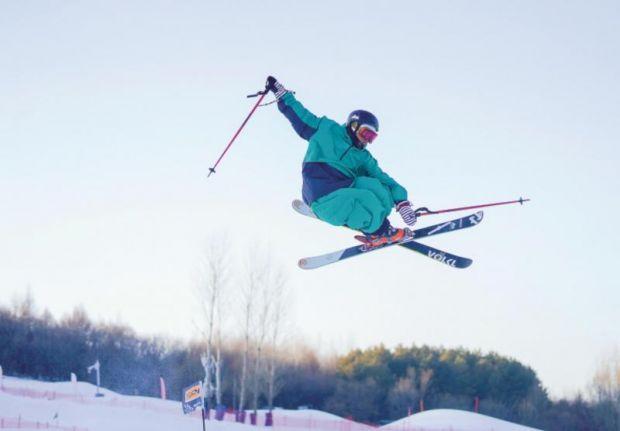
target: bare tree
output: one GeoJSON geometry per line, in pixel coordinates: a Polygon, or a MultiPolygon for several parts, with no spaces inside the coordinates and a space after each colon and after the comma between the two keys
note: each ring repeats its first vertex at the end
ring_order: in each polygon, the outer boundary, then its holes
{"type": "Polygon", "coordinates": [[[430,386],[433,373],[433,369],[423,369],[420,374],[419,383],[420,406],[420,410],[423,411],[424,409],[424,398],[430,386]]]}
{"type": "Polygon", "coordinates": [[[218,327],[216,333],[216,342],[215,373],[215,390],[216,406],[222,406],[222,376],[221,378],[222,370],[222,345],[223,319],[222,307],[220,307],[220,313],[218,313],[218,327]]]}
{"type": "Polygon", "coordinates": [[[202,266],[199,288],[200,302],[202,306],[205,325],[203,332],[206,339],[206,352],[201,358],[205,371],[205,380],[204,384],[208,407],[212,406],[213,397],[215,394],[216,404],[221,404],[221,334],[223,322],[223,301],[229,281],[229,259],[227,251],[229,247],[228,241],[222,237],[212,237],[208,241],[202,266]]]}
{"type": "Polygon", "coordinates": [[[416,384],[416,369],[413,367],[408,367],[406,371],[406,375],[400,378],[392,388],[388,396],[388,405],[390,406],[391,414],[398,417],[403,415],[404,411],[413,410],[415,404],[419,397],[419,393],[416,384]]]}
{"type": "MultiPolygon", "coordinates": [[[[245,407],[248,375],[248,364],[253,336],[254,324],[256,309],[256,296],[260,288],[261,276],[261,271],[259,266],[254,263],[254,259],[250,259],[248,266],[246,282],[241,284],[240,293],[241,302],[240,303],[241,307],[243,350],[241,374],[239,381],[239,400],[238,411],[243,412],[245,407]]],[[[257,257],[256,251],[252,254],[257,257]]]]}
{"type": "Polygon", "coordinates": [[[602,405],[608,406],[597,413],[606,425],[611,429],[620,429],[620,352],[616,349],[603,360],[597,369],[591,385],[592,394],[597,402],[602,405]]]}
{"type": "Polygon", "coordinates": [[[286,306],[289,304],[286,288],[286,280],[282,273],[278,272],[272,286],[272,299],[271,314],[268,323],[268,350],[267,354],[268,358],[267,365],[267,399],[269,410],[273,410],[275,398],[283,387],[282,381],[278,378],[279,350],[286,326],[287,310],[286,306]]]}
{"type": "Polygon", "coordinates": [[[254,361],[253,374],[252,397],[252,405],[255,415],[257,414],[258,404],[258,400],[260,393],[259,385],[262,375],[262,352],[267,332],[267,323],[269,318],[271,305],[269,283],[270,285],[270,267],[268,266],[262,269],[259,281],[259,288],[257,294],[257,310],[254,340],[254,361]]]}
{"type": "Polygon", "coordinates": [[[620,398],[620,351],[616,350],[600,362],[592,382],[592,387],[594,394],[598,400],[607,400],[620,398]]]}
{"type": "Polygon", "coordinates": [[[268,253],[259,251],[255,246],[247,267],[247,280],[242,289],[242,305],[244,350],[242,364],[239,395],[239,410],[243,410],[248,399],[255,415],[259,406],[260,396],[265,393],[264,381],[267,381],[267,397],[271,405],[277,391],[276,380],[276,362],[275,351],[280,338],[281,325],[284,307],[284,293],[285,278],[280,270],[273,262],[268,253]]]}
{"type": "Polygon", "coordinates": [[[271,312],[271,296],[273,277],[273,267],[270,256],[264,252],[260,254],[255,254],[255,258],[251,262],[249,269],[250,278],[255,285],[254,289],[255,319],[253,330],[253,352],[252,387],[252,407],[256,416],[258,405],[258,401],[260,394],[260,382],[263,376],[262,359],[263,349],[267,335],[268,323],[271,312]],[[261,256],[261,259],[256,259],[256,256],[261,256]]]}
{"type": "Polygon", "coordinates": [[[36,315],[36,311],[35,302],[31,286],[28,284],[26,291],[21,295],[17,295],[17,294],[12,297],[12,314],[20,318],[30,318],[36,315]]]}

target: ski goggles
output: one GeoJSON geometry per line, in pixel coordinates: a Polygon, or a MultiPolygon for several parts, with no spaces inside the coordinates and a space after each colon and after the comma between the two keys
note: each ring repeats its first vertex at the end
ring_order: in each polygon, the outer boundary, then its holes
{"type": "Polygon", "coordinates": [[[361,125],[356,133],[359,140],[364,143],[371,143],[375,140],[378,135],[377,131],[374,130],[371,126],[363,125],[362,126],[361,125]]]}

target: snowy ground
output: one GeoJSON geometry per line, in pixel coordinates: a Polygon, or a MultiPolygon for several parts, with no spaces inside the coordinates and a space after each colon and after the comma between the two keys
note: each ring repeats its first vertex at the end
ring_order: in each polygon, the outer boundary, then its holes
{"type": "MultiPolygon", "coordinates": [[[[153,398],[122,395],[103,389],[104,397],[95,398],[95,386],[88,383],[80,382],[73,384],[69,382],[53,383],[4,377],[0,390],[0,429],[59,429],[69,431],[133,431],[145,429],[152,431],[202,430],[199,414],[183,415],[179,401],[167,401],[153,398]]],[[[470,412],[440,409],[432,410],[407,417],[381,428],[383,431],[534,431],[529,428],[470,412]]],[[[312,430],[321,431],[369,431],[372,427],[350,421],[328,413],[315,410],[275,410],[274,415],[274,428],[263,427],[265,412],[259,412],[259,427],[235,423],[229,414],[223,422],[207,421],[207,430],[212,431],[250,431],[257,428],[265,430],[290,431],[312,430]]]]}
{"type": "Polygon", "coordinates": [[[410,416],[389,424],[381,429],[388,431],[433,431],[437,430],[466,431],[537,431],[537,429],[516,424],[491,417],[466,411],[445,409],[436,409],[427,411],[410,416]]]}

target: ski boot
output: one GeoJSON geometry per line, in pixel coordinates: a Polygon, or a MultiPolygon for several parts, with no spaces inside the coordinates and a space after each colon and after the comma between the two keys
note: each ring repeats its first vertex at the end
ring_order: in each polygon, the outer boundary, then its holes
{"type": "Polygon", "coordinates": [[[374,234],[358,235],[354,237],[363,243],[365,248],[368,249],[379,247],[406,239],[406,237],[413,237],[413,234],[411,230],[407,228],[397,228],[390,226],[381,234],[374,234]]]}

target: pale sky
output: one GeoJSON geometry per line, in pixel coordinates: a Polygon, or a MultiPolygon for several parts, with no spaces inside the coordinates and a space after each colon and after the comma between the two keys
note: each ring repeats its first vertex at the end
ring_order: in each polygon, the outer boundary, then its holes
{"type": "MultiPolygon", "coordinates": [[[[533,368],[554,397],[586,389],[599,359],[620,343],[620,288],[615,271],[620,236],[612,219],[618,214],[620,107],[620,4],[615,1],[444,1],[340,2],[234,1],[4,1],[0,7],[0,303],[30,287],[39,305],[59,316],[81,303],[96,318],[122,320],[144,334],[196,335],[191,320],[197,269],[209,234],[228,232],[241,256],[251,242],[262,241],[287,270],[295,302],[290,307],[300,334],[325,351],[398,343],[479,349],[513,357],[533,368]],[[213,177],[206,179],[207,172],[254,103],[244,96],[261,88],[268,73],[277,76],[314,113],[343,121],[352,109],[370,109],[380,118],[381,134],[370,149],[384,169],[408,189],[415,206],[446,207],[530,197],[529,205],[489,209],[480,227],[425,240],[428,244],[475,259],[471,268],[457,271],[397,247],[314,271],[298,270],[297,259],[354,245],[350,232],[295,215],[289,203],[301,193],[301,163],[306,147],[274,105],[258,110],[213,177]]],[[[420,226],[447,219],[438,215],[420,221],[420,226]]]]}

